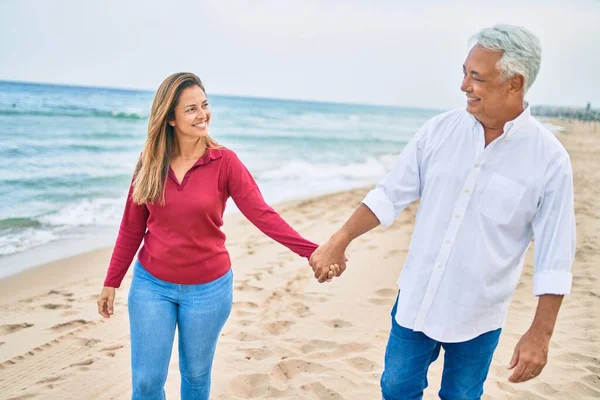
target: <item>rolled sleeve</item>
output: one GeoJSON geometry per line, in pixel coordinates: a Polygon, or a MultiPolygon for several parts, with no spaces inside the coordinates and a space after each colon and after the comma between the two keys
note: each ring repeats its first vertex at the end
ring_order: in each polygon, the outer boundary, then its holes
{"type": "Polygon", "coordinates": [[[364,204],[373,212],[378,219],[381,225],[386,226],[390,226],[396,217],[393,203],[381,188],[377,187],[369,192],[362,202],[364,204]]]}
{"type": "Polygon", "coordinates": [[[555,294],[560,295],[569,294],[572,282],[571,268],[574,260],[576,241],[576,232],[574,206],[574,196],[571,162],[566,155],[561,161],[557,162],[547,181],[538,211],[532,223],[534,238],[534,266],[533,289],[534,295],[555,294]]]}
{"type": "Polygon", "coordinates": [[[533,278],[533,291],[534,295],[539,296],[546,294],[565,295],[570,294],[572,282],[572,274],[563,270],[551,270],[549,271],[544,271],[536,273],[533,278]]]}

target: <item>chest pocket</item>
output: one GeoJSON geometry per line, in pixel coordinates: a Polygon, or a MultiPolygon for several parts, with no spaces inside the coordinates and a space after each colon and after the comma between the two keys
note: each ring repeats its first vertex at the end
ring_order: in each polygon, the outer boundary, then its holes
{"type": "Polygon", "coordinates": [[[526,187],[516,182],[497,173],[493,173],[491,178],[481,197],[480,204],[480,213],[500,224],[506,224],[510,222],[514,216],[526,190],[526,187]]]}

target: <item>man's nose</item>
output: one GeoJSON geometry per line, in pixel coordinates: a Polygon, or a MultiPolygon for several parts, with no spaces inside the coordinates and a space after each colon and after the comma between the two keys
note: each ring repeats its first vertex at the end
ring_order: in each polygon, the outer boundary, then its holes
{"type": "Polygon", "coordinates": [[[471,82],[469,78],[470,77],[464,77],[461,86],[461,91],[466,92],[464,93],[471,92],[472,90],[471,82]]]}

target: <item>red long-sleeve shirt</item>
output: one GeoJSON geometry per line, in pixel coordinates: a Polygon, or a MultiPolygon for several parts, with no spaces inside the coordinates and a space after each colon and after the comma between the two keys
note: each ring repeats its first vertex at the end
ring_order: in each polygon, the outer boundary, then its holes
{"type": "Polygon", "coordinates": [[[268,236],[303,257],[309,258],[318,246],[303,238],[292,228],[265,202],[253,177],[233,151],[222,147],[221,149],[208,149],[187,173],[179,185],[171,168],[167,179],[164,206],[157,203],[137,205],[132,201],[132,186],[129,192],[118,236],[104,284],[110,287],[119,287],[142,241],[143,245],[138,255],[139,262],[154,276],[162,280],[179,284],[195,284],[209,282],[222,276],[231,268],[231,261],[225,246],[225,235],[220,228],[223,224],[223,215],[227,199],[231,196],[243,215],[268,236]]]}

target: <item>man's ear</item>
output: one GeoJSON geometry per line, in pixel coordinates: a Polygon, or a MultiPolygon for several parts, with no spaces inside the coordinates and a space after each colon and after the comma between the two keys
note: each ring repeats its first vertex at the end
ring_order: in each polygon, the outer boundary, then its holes
{"type": "Polygon", "coordinates": [[[518,74],[510,78],[509,84],[510,86],[510,90],[514,92],[518,92],[524,89],[525,82],[524,77],[523,75],[518,74]]]}

